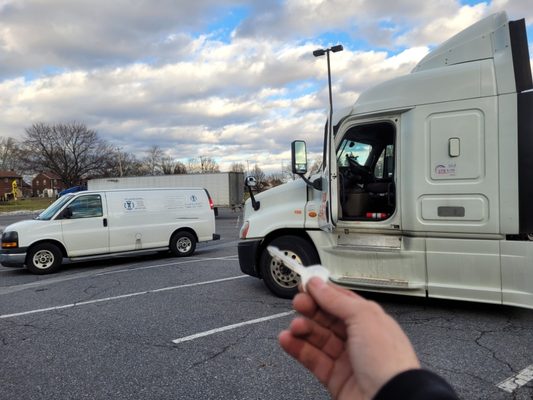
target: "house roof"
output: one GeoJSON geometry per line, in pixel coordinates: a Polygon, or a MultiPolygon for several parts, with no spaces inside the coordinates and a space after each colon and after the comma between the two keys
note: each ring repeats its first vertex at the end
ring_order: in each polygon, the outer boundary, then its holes
{"type": "Polygon", "coordinates": [[[23,177],[14,171],[0,170],[0,178],[21,178],[23,177]]]}
{"type": "Polygon", "coordinates": [[[46,171],[48,172],[42,172],[36,176],[41,175],[49,179],[55,179],[60,180],[61,178],[60,176],[52,172],[46,171]]]}

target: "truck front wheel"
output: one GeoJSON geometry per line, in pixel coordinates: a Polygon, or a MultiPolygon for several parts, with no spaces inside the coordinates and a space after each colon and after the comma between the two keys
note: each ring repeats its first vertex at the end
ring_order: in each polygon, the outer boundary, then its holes
{"type": "Polygon", "coordinates": [[[26,259],[26,265],[29,271],[35,274],[49,274],[57,271],[62,261],[62,254],[60,250],[56,245],[49,243],[42,243],[31,248],[26,259]]]}
{"type": "Polygon", "coordinates": [[[173,255],[182,257],[191,255],[194,253],[196,246],[196,240],[195,236],[191,233],[186,231],[180,231],[173,235],[170,241],[170,250],[173,255]]]}
{"type": "MultiPolygon", "coordinates": [[[[260,263],[261,274],[265,284],[271,292],[280,297],[285,298],[293,298],[298,291],[298,286],[300,282],[300,277],[295,273],[278,261],[273,259],[265,248],[261,254],[260,263]]],[[[274,239],[270,244],[277,247],[288,256],[305,266],[314,265],[320,263],[319,258],[313,246],[306,240],[298,236],[288,235],[274,239]]]]}

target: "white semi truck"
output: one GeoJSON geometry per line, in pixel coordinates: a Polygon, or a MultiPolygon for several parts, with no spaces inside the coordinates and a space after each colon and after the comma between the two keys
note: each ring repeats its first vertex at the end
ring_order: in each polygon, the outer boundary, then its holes
{"type": "Polygon", "coordinates": [[[267,254],[266,246],[273,245],[304,265],[321,264],[327,267],[333,282],[352,289],[533,307],[533,108],[533,90],[525,20],[509,21],[505,12],[483,19],[445,42],[422,59],[410,74],[387,81],[363,93],[351,108],[330,117],[332,129],[325,129],[323,166],[318,175],[308,177],[305,142],[293,141],[293,170],[304,177],[259,194],[246,202],[238,249],[240,266],[243,273],[262,278],[269,289],[280,297],[292,297],[297,290],[300,277],[267,254]]]}

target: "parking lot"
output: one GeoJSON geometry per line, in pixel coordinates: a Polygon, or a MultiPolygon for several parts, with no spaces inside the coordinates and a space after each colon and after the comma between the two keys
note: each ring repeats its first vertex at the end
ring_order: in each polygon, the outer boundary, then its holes
{"type": "MultiPolygon", "coordinates": [[[[149,253],[142,256],[69,264],[55,275],[33,276],[25,270],[0,267],[0,399],[13,399],[328,399],[328,393],[307,372],[282,352],[277,343],[277,334],[286,327],[293,316],[290,301],[273,297],[259,280],[241,274],[237,257],[237,243],[242,214],[223,209],[217,219],[217,230],[222,240],[199,245],[194,256],[187,258],[174,258],[166,254],[149,253]]],[[[465,399],[532,399],[533,381],[515,380],[505,381],[518,375],[526,376],[533,363],[533,311],[518,308],[392,296],[364,294],[378,302],[399,321],[412,340],[424,366],[442,374],[465,399]]],[[[0,225],[6,225],[9,217],[0,217],[0,225]]]]}

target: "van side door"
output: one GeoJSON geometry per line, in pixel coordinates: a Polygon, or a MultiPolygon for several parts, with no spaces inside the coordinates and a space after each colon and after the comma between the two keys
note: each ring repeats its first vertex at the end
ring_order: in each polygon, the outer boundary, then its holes
{"type": "Polygon", "coordinates": [[[63,240],[69,257],[83,256],[88,255],[104,254],[109,252],[109,233],[107,221],[107,212],[104,199],[105,194],[101,193],[91,193],[77,196],[68,204],[60,215],[63,240]]]}

